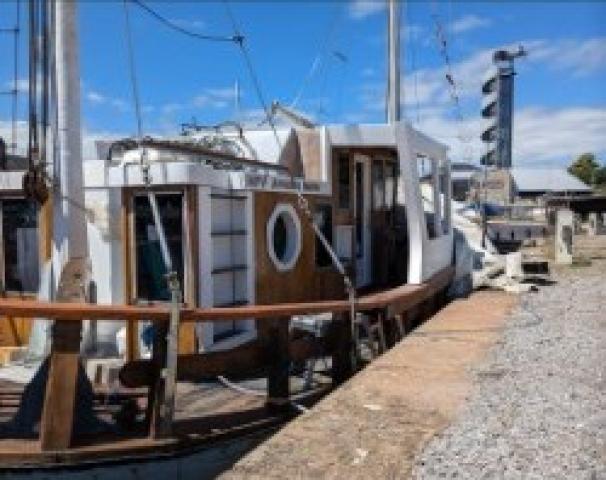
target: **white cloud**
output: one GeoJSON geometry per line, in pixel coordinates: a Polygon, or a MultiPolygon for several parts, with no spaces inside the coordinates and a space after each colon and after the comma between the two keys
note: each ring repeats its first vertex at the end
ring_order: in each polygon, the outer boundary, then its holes
{"type": "MultiPolygon", "coordinates": [[[[121,112],[127,112],[131,110],[131,108],[127,102],[121,98],[113,97],[104,94],[94,90],[89,90],[84,93],[84,98],[93,105],[102,106],[106,105],[112,107],[112,108],[121,112]]],[[[144,107],[147,108],[149,111],[149,107],[144,107]]]]}
{"type": "MultiPolygon", "coordinates": [[[[26,153],[27,149],[26,149],[28,141],[28,123],[24,121],[16,121],[16,136],[15,141],[17,145],[16,153],[22,155],[26,153]]],[[[12,122],[8,120],[0,120],[0,135],[6,142],[8,144],[12,142],[12,122]]]]}
{"type": "MultiPolygon", "coordinates": [[[[478,161],[487,148],[480,140],[483,124],[479,109],[481,83],[486,72],[492,64],[492,55],[495,47],[478,51],[461,61],[453,63],[452,70],[461,102],[464,120],[460,122],[453,117],[454,108],[445,74],[445,66],[416,70],[416,83],[412,72],[407,72],[403,82],[404,105],[410,119],[415,119],[417,102],[419,106],[420,129],[450,146],[452,159],[478,161]]],[[[594,151],[603,158],[606,154],[606,108],[583,108],[571,107],[556,109],[549,109],[535,106],[517,109],[514,121],[514,165],[565,165],[574,157],[585,151],[594,151]]],[[[529,50],[529,56],[518,63],[519,70],[539,65],[543,68],[562,70],[571,75],[585,75],[606,68],[606,38],[594,38],[581,41],[563,39],[555,41],[537,40],[528,40],[520,42],[529,50]]],[[[369,116],[375,119],[385,108],[385,85],[379,82],[369,81],[358,88],[358,98],[362,106],[361,111],[347,118],[351,121],[367,121],[369,116]]],[[[504,48],[518,47],[513,45],[504,48]]]]}
{"type": "Polygon", "coordinates": [[[488,27],[492,23],[490,19],[471,14],[460,17],[452,22],[447,26],[448,31],[455,34],[468,32],[476,29],[488,27]]]}
{"type": "Polygon", "coordinates": [[[104,104],[107,100],[107,98],[103,95],[98,92],[94,91],[90,91],[86,93],[85,98],[89,101],[94,104],[104,104]]]}
{"type": "Polygon", "coordinates": [[[193,105],[198,108],[207,108],[222,109],[227,107],[235,101],[235,89],[232,87],[225,87],[223,88],[208,88],[202,93],[194,97],[192,101],[193,105]]]}
{"type": "MultiPolygon", "coordinates": [[[[569,164],[571,160],[586,151],[594,152],[606,162],[606,108],[570,108],[550,109],[538,107],[529,107],[518,110],[514,122],[513,163],[519,166],[564,166],[569,164]]],[[[446,117],[444,110],[437,109],[423,111],[420,128],[424,132],[449,146],[451,159],[455,161],[478,161],[487,147],[479,140],[484,121],[478,115],[460,122],[446,117]]]]}
{"type": "MultiPolygon", "coordinates": [[[[128,134],[115,133],[102,131],[92,131],[84,128],[82,134],[83,159],[88,159],[97,158],[95,143],[98,140],[114,140],[128,136],[128,134]]],[[[17,143],[18,147],[17,154],[25,155],[27,151],[28,135],[28,123],[24,121],[20,121],[16,123],[17,143]]],[[[10,121],[4,120],[0,120],[0,136],[8,141],[12,140],[11,139],[12,126],[10,121]]]]}
{"type": "Polygon", "coordinates": [[[535,107],[520,110],[514,121],[514,145],[513,154],[514,158],[525,164],[545,164],[560,160],[568,161],[584,152],[595,152],[601,155],[606,154],[606,108],[578,108],[548,109],[535,107]]]}
{"type": "Polygon", "coordinates": [[[386,0],[352,0],[350,4],[349,11],[350,17],[357,20],[363,19],[370,16],[378,13],[384,10],[386,6],[386,0]]]}
{"type": "Polygon", "coordinates": [[[544,62],[550,67],[559,70],[566,70],[571,72],[575,76],[583,76],[606,68],[606,37],[597,37],[592,39],[582,40],[563,39],[556,41],[539,40],[527,48],[529,62],[544,62]]]}

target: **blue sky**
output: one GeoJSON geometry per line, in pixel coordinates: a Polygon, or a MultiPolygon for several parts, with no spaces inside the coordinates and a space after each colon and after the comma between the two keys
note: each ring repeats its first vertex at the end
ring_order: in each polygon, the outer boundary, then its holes
{"type": "MultiPolygon", "coordinates": [[[[495,48],[524,44],[530,55],[518,63],[515,105],[514,163],[521,165],[562,165],[584,151],[595,151],[606,162],[606,2],[454,2],[413,1],[406,4],[403,13],[404,114],[416,127],[450,145],[452,159],[477,161],[485,149],[479,140],[481,130],[479,85],[495,48]],[[461,106],[462,121],[457,121],[444,74],[445,65],[436,40],[436,17],[443,29],[461,106]]],[[[321,122],[380,122],[384,120],[386,14],[383,1],[345,1],[231,2],[231,8],[243,32],[266,97],[290,104],[302,90],[296,107],[321,122]]],[[[237,116],[245,122],[259,117],[259,103],[241,55],[233,44],[196,41],[168,30],[132,3],[130,7],[145,134],[169,135],[178,131],[179,123],[196,118],[200,123],[211,124],[237,116]],[[237,80],[241,86],[240,111],[235,110],[234,85],[237,80]]],[[[83,115],[87,141],[99,137],[132,135],[135,131],[134,110],[130,90],[124,34],[124,8],[122,2],[89,0],[80,3],[80,20],[83,115]]],[[[223,2],[178,2],[148,2],[155,10],[185,28],[205,34],[231,35],[233,31],[223,2]]],[[[0,4],[0,28],[14,23],[14,3],[3,0],[0,4]]],[[[0,98],[0,134],[5,133],[10,113],[8,98],[0,98]]],[[[11,62],[0,62],[0,90],[6,87],[12,76],[11,62]]],[[[0,35],[0,57],[9,59],[12,50],[10,35],[0,35]]],[[[25,60],[23,56],[19,78],[26,78],[25,60]]]]}

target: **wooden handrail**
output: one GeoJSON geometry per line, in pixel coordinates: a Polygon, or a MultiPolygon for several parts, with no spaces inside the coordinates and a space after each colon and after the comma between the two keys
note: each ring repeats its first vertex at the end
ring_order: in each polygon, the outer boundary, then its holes
{"type": "MultiPolygon", "coordinates": [[[[111,305],[53,302],[54,303],[26,300],[0,299],[0,315],[32,318],[36,317],[54,319],[60,321],[81,321],[82,319],[132,322],[143,321],[156,321],[167,322],[169,318],[169,307],[162,305],[145,306],[141,305],[111,305]]],[[[210,322],[253,318],[257,319],[286,318],[297,315],[315,314],[326,312],[340,313],[349,311],[349,302],[345,300],[325,301],[263,305],[249,305],[233,307],[185,308],[180,313],[180,323],[205,321],[210,322]]],[[[356,300],[356,310],[361,311],[370,311],[388,307],[392,304],[410,304],[424,300],[436,288],[447,286],[454,274],[454,267],[448,267],[432,277],[428,282],[416,285],[406,285],[361,297],[356,300]]]]}

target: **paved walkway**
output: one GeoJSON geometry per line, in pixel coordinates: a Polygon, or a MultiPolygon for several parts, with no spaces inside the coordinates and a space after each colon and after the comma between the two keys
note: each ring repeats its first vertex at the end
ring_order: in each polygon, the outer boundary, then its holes
{"type": "Polygon", "coordinates": [[[404,340],[314,407],[310,413],[303,415],[283,428],[280,432],[241,460],[221,477],[230,479],[305,478],[363,479],[408,478],[412,472],[415,456],[436,433],[446,428],[463,406],[472,389],[471,367],[479,364],[500,336],[507,315],[517,301],[516,297],[496,292],[481,292],[450,304],[404,340]]]}

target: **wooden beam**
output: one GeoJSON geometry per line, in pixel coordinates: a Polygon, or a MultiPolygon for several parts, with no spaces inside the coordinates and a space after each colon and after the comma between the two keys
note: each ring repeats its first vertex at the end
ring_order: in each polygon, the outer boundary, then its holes
{"type": "MultiPolygon", "coordinates": [[[[54,322],[52,329],[52,340],[48,374],[40,425],[40,447],[43,451],[67,449],[71,446],[76,405],[77,382],[79,367],[79,353],[81,336],[81,322],[54,322]]],[[[85,302],[85,286],[89,277],[85,259],[72,259],[67,263],[62,271],[56,296],[63,301],[85,302]]]]}
{"type": "Polygon", "coordinates": [[[267,405],[269,409],[281,411],[288,407],[290,392],[290,364],[288,343],[289,329],[289,323],[285,321],[276,320],[270,322],[264,336],[261,340],[269,362],[268,368],[267,389],[267,405]]]}
{"type": "Polygon", "coordinates": [[[333,322],[331,326],[331,343],[333,344],[332,365],[332,374],[333,384],[337,386],[344,382],[352,375],[354,370],[353,355],[352,323],[349,313],[341,314],[340,321],[333,322]]]}
{"type": "Polygon", "coordinates": [[[161,438],[163,431],[163,403],[165,382],[162,376],[162,371],[166,364],[167,340],[168,324],[164,323],[156,322],[154,326],[154,337],[152,351],[152,358],[149,362],[148,373],[149,383],[146,385],[151,385],[148,396],[148,404],[146,414],[146,419],[148,426],[148,433],[151,438],[161,438]]]}
{"type": "MultiPolygon", "coordinates": [[[[265,375],[270,360],[266,350],[260,341],[256,340],[229,350],[196,354],[183,354],[178,356],[177,377],[179,381],[197,382],[211,380],[219,376],[244,378],[256,375],[265,375]]],[[[155,379],[153,362],[149,360],[135,360],[124,365],[120,371],[119,376],[121,383],[128,388],[137,388],[152,385],[155,379]]],[[[329,353],[324,350],[321,342],[305,338],[295,339],[289,342],[289,357],[291,361],[301,362],[313,357],[329,353]]]]}
{"type": "MultiPolygon", "coordinates": [[[[134,298],[133,291],[133,263],[134,259],[132,243],[134,225],[133,221],[132,200],[132,191],[123,189],[121,199],[121,220],[122,260],[124,296],[124,302],[127,306],[132,303],[134,298]]],[[[127,321],[126,328],[126,360],[133,360],[138,357],[139,352],[138,331],[140,326],[127,321]]]]}
{"type": "MultiPolygon", "coordinates": [[[[79,303],[26,301],[10,299],[0,299],[0,315],[8,315],[28,317],[56,318],[63,322],[79,321],[83,318],[134,322],[143,320],[168,322],[170,309],[165,305],[108,305],[79,303]]],[[[259,319],[283,318],[286,322],[290,316],[332,312],[336,313],[349,311],[349,303],[345,300],[287,303],[272,305],[250,305],[234,307],[184,308],[181,312],[181,323],[205,321],[215,322],[229,320],[254,318],[259,319]]],[[[383,292],[362,297],[356,301],[356,310],[361,311],[368,311],[388,307],[390,317],[430,297],[449,283],[454,271],[451,266],[433,277],[429,282],[418,285],[407,285],[383,292]]]]}

